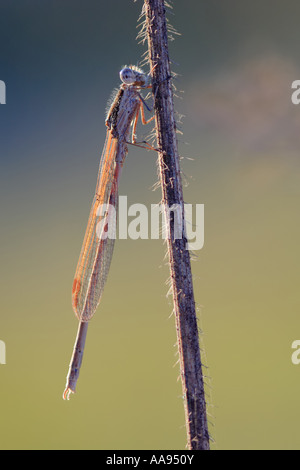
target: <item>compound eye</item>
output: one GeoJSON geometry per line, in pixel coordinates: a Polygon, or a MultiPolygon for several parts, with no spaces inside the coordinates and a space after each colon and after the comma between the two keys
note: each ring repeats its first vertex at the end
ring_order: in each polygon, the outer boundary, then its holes
{"type": "Polygon", "coordinates": [[[129,68],[125,68],[120,71],[120,77],[121,81],[127,85],[130,85],[134,83],[136,79],[136,78],[135,74],[133,70],[129,68]]]}

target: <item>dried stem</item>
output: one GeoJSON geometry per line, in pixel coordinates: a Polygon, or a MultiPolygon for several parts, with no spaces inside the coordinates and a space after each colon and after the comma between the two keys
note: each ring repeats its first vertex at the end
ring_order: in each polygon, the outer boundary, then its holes
{"type": "MultiPolygon", "coordinates": [[[[189,252],[187,248],[187,242],[184,222],[182,231],[182,238],[175,237],[175,224],[174,212],[170,212],[171,217],[166,217],[168,233],[168,249],[178,344],[180,360],[180,370],[183,390],[187,435],[187,447],[192,450],[209,450],[209,436],[207,426],[206,406],[199,343],[189,252]]],[[[164,207],[171,208],[174,204],[180,208],[183,222],[184,220],[184,208],[175,121],[168,48],[168,40],[164,0],[144,0],[144,11],[146,19],[146,32],[150,64],[152,70],[155,101],[154,105],[156,124],[156,130],[159,153],[159,164],[163,203],[164,207]]]]}

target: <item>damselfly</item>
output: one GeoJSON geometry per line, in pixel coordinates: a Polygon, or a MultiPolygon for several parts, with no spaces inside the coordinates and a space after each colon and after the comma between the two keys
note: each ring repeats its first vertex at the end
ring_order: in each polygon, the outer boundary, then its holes
{"type": "Polygon", "coordinates": [[[79,321],[79,326],[69,369],[65,390],[63,394],[63,399],[69,399],[70,394],[75,391],[81,365],[88,325],[88,321],[92,318],[100,301],[108,274],[112,257],[115,238],[112,233],[108,233],[115,224],[114,216],[117,212],[118,200],[118,188],[121,171],[128,150],[127,146],[130,136],[130,127],[132,126],[132,143],[136,142],[136,130],[138,119],[140,114],[143,125],[149,123],[154,117],[146,120],[143,106],[145,102],[139,91],[145,88],[150,88],[150,75],[146,75],[137,67],[132,66],[123,68],[120,73],[121,85],[110,108],[106,119],[107,133],[99,168],[96,190],[91,209],[87,227],[74,279],[72,294],[73,309],[79,321]],[[102,207],[107,208],[103,216],[102,207]]]}

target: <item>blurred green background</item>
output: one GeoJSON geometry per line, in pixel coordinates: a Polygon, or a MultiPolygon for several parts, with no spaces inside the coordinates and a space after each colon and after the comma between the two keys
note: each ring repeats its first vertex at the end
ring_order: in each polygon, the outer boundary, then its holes
{"type": "MultiPolygon", "coordinates": [[[[60,0],[0,0],[0,77],[7,85],[7,104],[0,107],[1,300],[0,339],[6,343],[7,365],[0,365],[0,449],[185,449],[186,442],[174,320],[170,296],[166,299],[169,271],[164,257],[166,248],[162,240],[117,240],[108,283],[98,312],[90,324],[84,360],[76,395],[68,403],[61,400],[77,327],[71,304],[71,287],[94,190],[100,155],[105,135],[104,117],[106,104],[113,88],[119,84],[118,71],[123,64],[137,63],[146,49],[135,40],[142,1],[60,0]]],[[[300,449],[299,418],[300,366],[291,364],[292,342],[300,337],[299,255],[300,137],[300,108],[291,103],[291,83],[300,77],[299,24],[300,5],[298,0],[176,0],[169,20],[182,35],[170,44],[173,71],[179,74],[176,84],[182,99],[176,101],[176,109],[185,115],[179,139],[186,202],[205,204],[205,244],[192,265],[205,368],[213,449],[300,449]]],[[[128,203],[154,204],[160,201],[160,190],[151,190],[157,179],[156,154],[131,148],[122,175],[120,194],[128,196],[128,203]]]]}

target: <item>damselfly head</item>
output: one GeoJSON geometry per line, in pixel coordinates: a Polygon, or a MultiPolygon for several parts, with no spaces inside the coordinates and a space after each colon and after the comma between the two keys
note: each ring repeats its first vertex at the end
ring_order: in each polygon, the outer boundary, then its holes
{"type": "Polygon", "coordinates": [[[145,74],[144,74],[142,70],[135,66],[131,66],[129,67],[125,66],[120,72],[120,78],[123,83],[127,85],[130,85],[139,86],[143,87],[148,85],[149,77],[145,74]]]}

